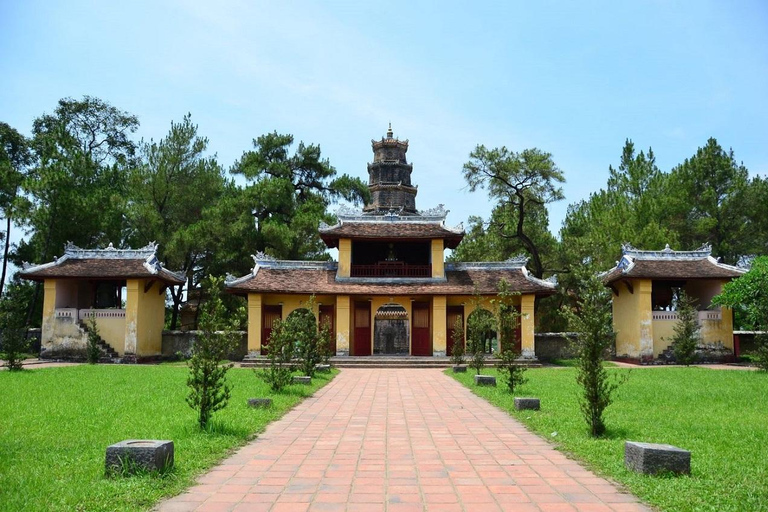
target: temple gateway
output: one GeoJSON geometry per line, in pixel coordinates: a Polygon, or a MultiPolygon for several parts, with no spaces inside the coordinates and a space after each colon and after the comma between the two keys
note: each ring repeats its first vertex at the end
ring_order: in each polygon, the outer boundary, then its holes
{"type": "Polygon", "coordinates": [[[368,168],[371,202],[358,211],[342,208],[337,213],[337,222],[334,226],[320,225],[319,234],[328,247],[338,249],[338,262],[314,262],[277,260],[261,253],[254,256],[255,264],[250,274],[227,282],[229,292],[246,296],[248,301],[248,349],[251,354],[263,353],[276,321],[286,318],[297,310],[310,308],[318,321],[328,323],[332,332],[332,352],[341,356],[400,355],[423,356],[451,355],[454,340],[466,337],[453,335],[457,325],[465,332],[469,314],[487,314],[491,307],[490,300],[498,296],[500,281],[507,281],[520,316],[516,348],[526,358],[534,359],[534,301],[536,296],[546,296],[555,293],[555,284],[528,275],[525,258],[516,258],[503,262],[445,263],[445,250],[457,248],[464,235],[464,228],[446,226],[447,211],[441,206],[424,212],[416,209],[417,188],[411,181],[413,167],[407,161],[408,140],[402,141],[394,137],[390,126],[385,138],[372,142],[374,157],[368,168]]]}

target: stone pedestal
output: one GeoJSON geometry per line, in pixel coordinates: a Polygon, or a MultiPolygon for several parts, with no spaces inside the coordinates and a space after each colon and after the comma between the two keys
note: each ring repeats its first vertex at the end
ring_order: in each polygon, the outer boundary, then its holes
{"type": "Polygon", "coordinates": [[[540,410],[540,399],[536,398],[532,398],[514,397],[514,406],[516,410],[540,410]]]}
{"type": "Polygon", "coordinates": [[[625,446],[625,466],[629,469],[640,473],[652,475],[661,472],[669,472],[681,474],[690,474],[690,465],[691,453],[680,448],[670,445],[626,441],[625,446]]]}
{"type": "Polygon", "coordinates": [[[497,385],[495,376],[481,375],[475,375],[474,380],[476,385],[487,386],[495,386],[497,385]]]}
{"type": "Polygon", "coordinates": [[[311,377],[307,376],[293,376],[292,379],[292,383],[297,384],[304,384],[306,385],[311,384],[311,377]]]}
{"type": "Polygon", "coordinates": [[[317,365],[316,366],[316,370],[320,372],[330,372],[331,366],[328,364],[319,364],[317,365]]]}
{"type": "Polygon", "coordinates": [[[255,408],[267,408],[271,407],[273,402],[271,398],[252,398],[248,400],[248,406],[255,408]]]}
{"type": "Polygon", "coordinates": [[[466,366],[462,366],[458,365],[460,366],[453,366],[453,373],[466,373],[467,369],[467,367],[466,366]]]}
{"type": "Polygon", "coordinates": [[[105,469],[108,474],[132,474],[138,471],[161,471],[174,465],[174,445],[172,440],[126,440],[107,447],[106,454],[105,469]]]}

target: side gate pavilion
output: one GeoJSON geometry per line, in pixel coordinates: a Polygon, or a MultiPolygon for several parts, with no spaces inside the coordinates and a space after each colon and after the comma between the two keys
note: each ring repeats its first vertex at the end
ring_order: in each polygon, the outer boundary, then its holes
{"type": "Polygon", "coordinates": [[[716,356],[728,358],[733,355],[733,317],[730,308],[711,306],[711,299],[721,292],[723,285],[743,274],[746,270],[721,263],[711,256],[711,247],[706,245],[695,251],[673,251],[668,245],[661,251],[639,250],[626,243],[623,247],[623,256],[616,266],[603,275],[603,283],[613,291],[613,327],[616,334],[616,356],[623,359],[646,361],[659,358],[668,350],[678,318],[676,307],[681,291],[696,301],[701,337],[706,349],[713,350],[716,356]]]}
{"type": "Polygon", "coordinates": [[[429,211],[418,211],[415,206],[417,187],[411,184],[412,165],[405,160],[409,142],[394,138],[390,127],[385,138],[372,142],[374,161],[367,165],[372,202],[359,211],[343,208],[338,211],[336,225],[320,227],[320,236],[329,248],[338,248],[338,262],[306,262],[277,260],[261,253],[254,256],[255,266],[249,275],[227,281],[228,292],[248,296],[248,348],[251,353],[263,353],[275,322],[308,305],[314,295],[314,314],[319,322],[330,324],[332,332],[332,350],[338,355],[364,356],[381,355],[443,356],[452,354],[453,328],[459,318],[464,331],[478,296],[484,309],[490,309],[490,300],[498,296],[500,282],[505,279],[514,295],[514,304],[521,314],[517,340],[523,357],[534,359],[534,297],[554,294],[555,284],[529,276],[524,257],[503,262],[445,263],[444,252],[457,247],[464,235],[463,227],[446,227],[447,212],[442,205],[429,211]]]}
{"type": "Polygon", "coordinates": [[[111,243],[107,249],[82,249],[68,243],[64,255],[49,263],[26,267],[20,274],[22,278],[44,282],[44,296],[42,326],[41,357],[49,358],[83,356],[87,346],[88,333],[87,320],[94,318],[105,350],[112,355],[129,360],[139,357],[161,356],[165,309],[166,290],[168,286],[182,285],[186,282],[183,276],[165,269],[157,259],[155,243],[140,249],[115,249],[111,243]]]}

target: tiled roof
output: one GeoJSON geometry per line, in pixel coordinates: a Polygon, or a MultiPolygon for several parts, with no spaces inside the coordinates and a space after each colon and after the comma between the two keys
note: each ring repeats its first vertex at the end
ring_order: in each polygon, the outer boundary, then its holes
{"type": "Polygon", "coordinates": [[[28,266],[19,274],[22,278],[39,281],[50,278],[114,279],[141,278],[151,278],[158,279],[170,285],[180,285],[185,283],[184,276],[165,269],[158,260],[155,254],[156,247],[154,244],[138,250],[128,249],[123,250],[110,247],[100,250],[84,250],[68,244],[63,256],[50,263],[34,266],[28,266]]]}
{"type": "Polygon", "coordinates": [[[233,281],[227,285],[229,290],[235,293],[299,293],[361,295],[453,295],[494,294],[498,293],[498,284],[502,278],[508,282],[512,291],[542,295],[549,295],[555,292],[554,285],[528,276],[523,267],[512,269],[464,268],[457,270],[446,270],[446,280],[430,279],[336,279],[336,270],[327,264],[324,268],[320,265],[304,268],[257,268],[256,273],[233,281]]]}
{"type": "Polygon", "coordinates": [[[617,266],[602,275],[603,283],[608,284],[626,278],[665,279],[719,279],[736,278],[743,274],[746,270],[721,263],[711,256],[711,248],[707,245],[696,251],[673,251],[667,246],[663,251],[641,251],[626,245],[622,248],[624,253],[617,266]]]}
{"type": "Polygon", "coordinates": [[[337,247],[339,238],[370,239],[410,240],[419,239],[444,239],[446,247],[455,248],[460,242],[464,235],[463,231],[451,230],[440,223],[428,222],[406,222],[402,221],[396,222],[379,221],[367,222],[346,221],[334,226],[321,229],[319,234],[325,243],[330,247],[337,247]]]}

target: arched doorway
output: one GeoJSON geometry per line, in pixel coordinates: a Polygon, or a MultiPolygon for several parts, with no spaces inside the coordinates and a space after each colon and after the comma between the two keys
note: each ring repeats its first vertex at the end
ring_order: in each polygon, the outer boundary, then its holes
{"type": "Polygon", "coordinates": [[[477,309],[470,314],[467,319],[467,352],[473,352],[473,343],[480,342],[484,353],[492,353],[497,347],[497,335],[494,316],[490,311],[483,309],[477,309]]]}
{"type": "Polygon", "coordinates": [[[374,323],[374,355],[408,355],[410,351],[408,316],[406,309],[401,305],[394,303],[389,303],[381,306],[376,312],[374,323]]]}

